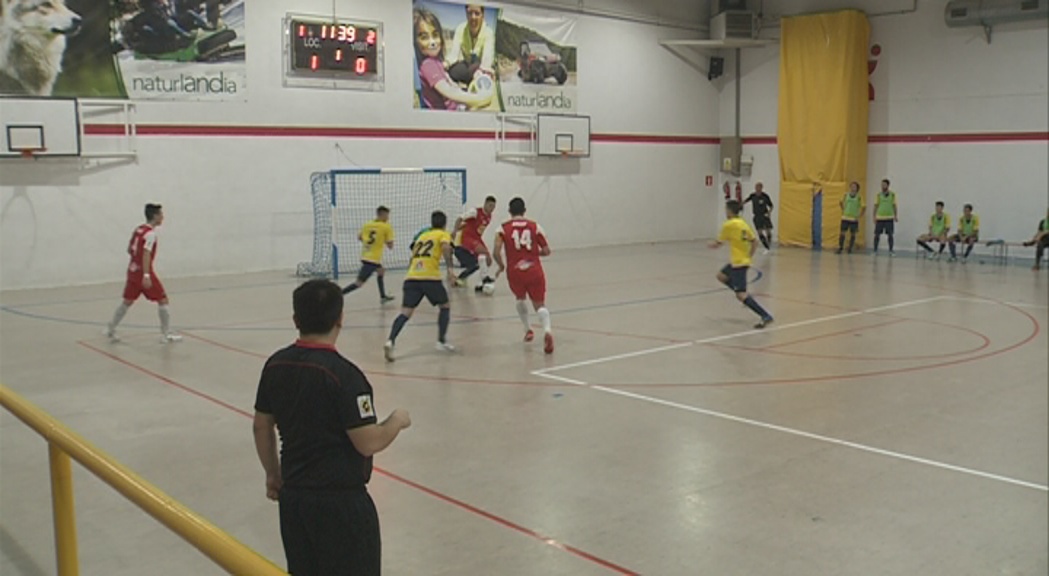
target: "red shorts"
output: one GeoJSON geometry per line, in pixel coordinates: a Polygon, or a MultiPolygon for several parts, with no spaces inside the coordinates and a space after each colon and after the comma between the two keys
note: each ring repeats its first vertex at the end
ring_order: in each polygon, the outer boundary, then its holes
{"type": "Polygon", "coordinates": [[[151,287],[148,289],[144,288],[142,282],[143,278],[142,274],[128,273],[123,295],[124,300],[131,301],[137,300],[140,296],[144,296],[148,300],[156,302],[166,300],[167,296],[162,283],[156,276],[151,276],[151,287]]]}
{"type": "Polygon", "coordinates": [[[489,251],[484,242],[483,239],[473,239],[463,238],[461,246],[474,255],[488,255],[489,251]]]}
{"type": "Polygon", "coordinates": [[[511,269],[507,271],[507,278],[510,290],[518,300],[523,300],[527,297],[534,302],[545,302],[546,288],[546,283],[545,274],[542,269],[543,268],[536,267],[526,270],[519,270],[511,269]]]}

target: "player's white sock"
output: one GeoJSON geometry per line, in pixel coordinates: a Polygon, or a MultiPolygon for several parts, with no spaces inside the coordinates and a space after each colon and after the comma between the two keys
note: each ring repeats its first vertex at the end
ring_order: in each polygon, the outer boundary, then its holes
{"type": "Polygon", "coordinates": [[[526,331],[531,329],[529,322],[529,317],[527,305],[524,300],[517,300],[516,303],[516,309],[521,320],[524,326],[526,331]]]}
{"type": "Polygon", "coordinates": [[[552,329],[551,326],[551,318],[549,310],[545,306],[536,311],[541,321],[544,333],[550,333],[552,329]]]}
{"type": "Polygon", "coordinates": [[[115,311],[111,322],[107,327],[107,334],[111,336],[114,333],[117,326],[122,320],[129,308],[127,304],[122,301],[115,311]]]}
{"type": "Polygon", "coordinates": [[[161,331],[163,335],[168,335],[170,332],[170,316],[167,305],[158,305],[158,314],[160,319],[161,331]]]}

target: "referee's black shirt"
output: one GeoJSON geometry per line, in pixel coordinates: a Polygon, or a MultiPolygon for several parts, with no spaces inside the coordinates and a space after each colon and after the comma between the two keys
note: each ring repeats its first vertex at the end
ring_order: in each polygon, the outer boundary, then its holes
{"type": "Polygon", "coordinates": [[[360,489],[370,480],[373,458],[361,455],[354,447],[347,434],[347,430],[376,423],[371,387],[364,375],[357,367],[339,354],[334,347],[300,341],[273,354],[267,361],[260,378],[254,410],[273,416],[279,430],[281,442],[281,471],[284,488],[318,490],[360,489]]]}

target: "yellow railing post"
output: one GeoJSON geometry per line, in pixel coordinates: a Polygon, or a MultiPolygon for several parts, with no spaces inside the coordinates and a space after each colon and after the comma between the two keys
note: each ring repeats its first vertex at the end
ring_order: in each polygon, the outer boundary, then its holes
{"type": "Polygon", "coordinates": [[[49,442],[48,447],[50,466],[55,545],[58,576],[78,576],[79,572],[72,471],[70,457],[57,446],[49,442]]]}

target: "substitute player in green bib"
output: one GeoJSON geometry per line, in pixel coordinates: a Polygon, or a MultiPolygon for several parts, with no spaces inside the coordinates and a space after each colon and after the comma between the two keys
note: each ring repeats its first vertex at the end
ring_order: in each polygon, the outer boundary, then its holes
{"type": "Polygon", "coordinates": [[[723,225],[717,239],[708,245],[712,248],[719,248],[724,242],[730,245],[730,263],[722,268],[716,278],[733,291],[740,302],[759,315],[760,321],[753,327],[760,329],[772,322],[774,318],[747,293],[747,274],[756,246],[756,232],[739,216],[742,206],[738,200],[731,200],[726,203],[727,220],[723,225]]]}
{"type": "Polygon", "coordinates": [[[849,184],[849,192],[842,198],[840,205],[842,213],[838,248],[836,253],[841,255],[844,245],[846,232],[850,233],[848,251],[852,253],[855,243],[856,235],[859,228],[859,221],[865,213],[866,208],[865,199],[860,193],[860,184],[854,181],[849,184]]]}
{"type": "Polygon", "coordinates": [[[973,206],[970,204],[965,204],[963,208],[963,215],[958,222],[958,230],[954,235],[950,236],[949,243],[950,257],[949,261],[953,262],[957,260],[956,243],[964,243],[966,247],[963,257],[963,262],[966,262],[973,248],[979,242],[979,230],[980,224],[979,217],[973,213],[973,206]]]}
{"type": "Polygon", "coordinates": [[[364,224],[358,234],[358,239],[362,244],[361,267],[356,280],[348,286],[341,290],[345,295],[361,287],[373,273],[376,273],[381,303],[392,301],[394,297],[386,295],[384,280],[384,268],[382,264],[383,253],[385,248],[393,248],[394,236],[393,227],[388,223],[390,210],[384,206],[378,206],[376,213],[376,218],[364,224]]]}
{"type": "Polygon", "coordinates": [[[895,191],[890,191],[890,183],[889,179],[882,179],[881,184],[881,191],[875,198],[875,204],[874,217],[875,221],[874,242],[874,255],[877,257],[881,233],[886,233],[888,240],[889,256],[894,257],[894,230],[895,224],[898,220],[898,209],[895,191]]]}
{"type": "Polygon", "coordinates": [[[434,211],[431,216],[431,227],[418,235],[411,245],[412,255],[403,287],[402,313],[394,320],[389,337],[384,346],[385,359],[392,362],[394,357],[393,353],[396,339],[424,297],[434,306],[439,307],[437,350],[453,352],[456,348],[445,340],[450,320],[450,307],[448,294],[442,282],[441,261],[445,261],[450,283],[454,283],[452,255],[452,236],[446,231],[447,217],[443,211],[434,211]]]}
{"type": "Polygon", "coordinates": [[[921,235],[917,240],[918,245],[922,247],[926,252],[926,257],[934,257],[938,259],[942,254],[947,245],[948,236],[951,226],[950,216],[944,212],[944,202],[938,200],[935,204],[935,210],[934,214],[930,216],[928,233],[921,235]],[[927,243],[931,241],[935,241],[939,243],[939,251],[934,253],[934,249],[927,243]]]}

